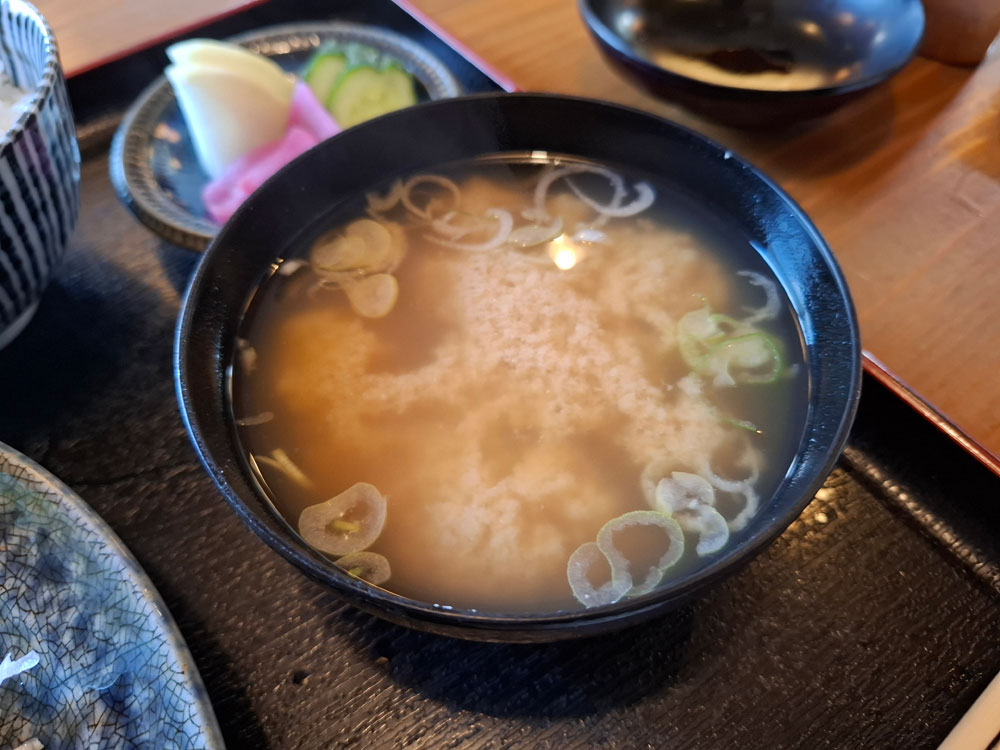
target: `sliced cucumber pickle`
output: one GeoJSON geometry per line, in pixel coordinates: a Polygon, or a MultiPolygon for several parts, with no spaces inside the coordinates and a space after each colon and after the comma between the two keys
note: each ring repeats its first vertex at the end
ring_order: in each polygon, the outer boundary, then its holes
{"type": "Polygon", "coordinates": [[[326,102],[335,86],[348,67],[347,57],[343,52],[325,51],[314,55],[303,75],[304,80],[313,92],[319,102],[326,102]]]}
{"type": "Polygon", "coordinates": [[[344,72],[331,92],[327,101],[327,107],[339,125],[346,128],[375,117],[416,103],[416,94],[411,76],[397,65],[391,65],[382,70],[367,66],[358,66],[344,72]]]}

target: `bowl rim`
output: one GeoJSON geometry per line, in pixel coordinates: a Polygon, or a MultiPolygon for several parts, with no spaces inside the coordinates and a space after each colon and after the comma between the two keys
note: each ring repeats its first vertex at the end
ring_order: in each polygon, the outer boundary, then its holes
{"type": "Polygon", "coordinates": [[[926,19],[922,3],[917,2],[913,5],[920,17],[920,29],[909,51],[893,64],[867,76],[840,84],[828,85],[802,89],[782,90],[735,86],[717,83],[685,75],[675,70],[658,65],[631,48],[622,37],[611,29],[593,8],[593,0],[577,0],[578,11],[591,34],[606,51],[614,53],[631,65],[640,67],[646,72],[674,85],[687,87],[709,96],[735,98],[782,100],[804,98],[817,98],[846,95],[870,88],[892,77],[916,57],[925,32],[926,19]]]}
{"type": "MultiPolygon", "coordinates": [[[[240,517],[267,544],[309,576],[330,586],[355,606],[395,622],[450,635],[485,640],[549,640],[607,631],[648,619],[726,577],[754,558],[792,523],[813,498],[838,461],[848,437],[860,397],[862,358],[857,318],[846,280],[828,245],[803,210],[769,177],[722,145],[693,130],[646,111],[589,98],[545,93],[488,93],[428,102],[378,118],[387,127],[390,120],[423,115],[418,111],[504,99],[549,100],[619,111],[673,129],[678,137],[717,153],[734,167],[748,171],[766,192],[770,190],[813,244],[836,289],[851,354],[841,395],[843,403],[823,453],[823,460],[795,502],[738,543],[729,554],[687,576],[675,586],[668,585],[641,597],[597,608],[533,614],[483,613],[410,599],[350,577],[287,533],[284,538],[256,514],[265,512],[260,497],[255,506],[235,491],[226,478],[230,471],[246,472],[245,466],[213,456],[191,399],[189,341],[200,301],[212,287],[213,259],[223,251],[230,233],[246,212],[254,210],[249,199],[220,231],[200,259],[186,290],[175,330],[174,375],[181,416],[199,458],[218,489],[240,517]]],[[[260,189],[262,193],[286,171],[309,158],[309,151],[281,171],[260,189]]],[[[326,143],[347,137],[358,128],[346,131],[326,143]]]]}
{"type": "MultiPolygon", "coordinates": [[[[0,12],[0,16],[15,14],[29,18],[42,32],[45,56],[45,65],[38,82],[32,90],[27,104],[6,132],[0,135],[0,152],[16,141],[24,131],[30,119],[37,116],[43,105],[50,97],[61,74],[61,68],[56,38],[49,23],[37,8],[26,0],[4,0],[0,12]]],[[[0,36],[0,43],[8,46],[2,36],[0,36]]]]}

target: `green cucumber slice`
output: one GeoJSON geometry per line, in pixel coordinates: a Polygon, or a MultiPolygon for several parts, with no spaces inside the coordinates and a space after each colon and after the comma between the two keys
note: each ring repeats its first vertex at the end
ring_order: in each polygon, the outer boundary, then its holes
{"type": "Polygon", "coordinates": [[[311,58],[303,74],[303,79],[311,89],[319,102],[326,102],[331,92],[347,68],[347,59],[345,53],[332,51],[320,51],[311,58]]]}
{"type": "Polygon", "coordinates": [[[416,94],[411,76],[397,65],[390,65],[381,71],[369,66],[360,66],[352,68],[343,73],[327,100],[327,108],[340,126],[346,128],[375,117],[416,103],[416,94]]]}

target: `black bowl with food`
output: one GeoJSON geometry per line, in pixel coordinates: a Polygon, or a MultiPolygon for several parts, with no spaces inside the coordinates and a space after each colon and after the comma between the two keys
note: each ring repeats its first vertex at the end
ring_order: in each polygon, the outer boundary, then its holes
{"type": "Polygon", "coordinates": [[[795,520],[830,472],[845,442],[860,392],[860,348],[855,316],[843,275],[812,223],[779,188],[739,157],[692,132],[645,113],[586,99],[502,93],[429,103],[372,121],[319,144],[272,178],[230,220],[202,258],[187,292],[176,335],[176,377],[181,410],[199,455],[224,497],[251,528],[281,555],[358,607],[399,624],[462,638],[503,641],[547,641],[606,632],[657,616],[739,569],[795,520]]]}
{"type": "Polygon", "coordinates": [[[653,92],[728,123],[740,125],[767,125],[823,115],[892,76],[914,57],[924,30],[924,11],[920,0],[758,0],[753,2],[709,0],[578,0],[579,12],[603,55],[612,65],[653,92]]]}

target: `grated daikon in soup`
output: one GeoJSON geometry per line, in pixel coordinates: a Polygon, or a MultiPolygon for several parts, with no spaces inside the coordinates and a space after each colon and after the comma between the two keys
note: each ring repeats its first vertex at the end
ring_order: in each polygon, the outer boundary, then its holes
{"type": "Polygon", "coordinates": [[[352,573],[406,597],[447,606],[491,612],[541,613],[602,605],[641,595],[720,556],[753,521],[789,467],[802,428],[805,388],[801,346],[787,301],[759,255],[688,198],[648,180],[572,159],[541,163],[512,158],[462,164],[396,181],[355,204],[336,207],[298,256],[282,260],[249,304],[233,369],[233,408],[242,445],[275,507],[306,541],[352,573]]]}

